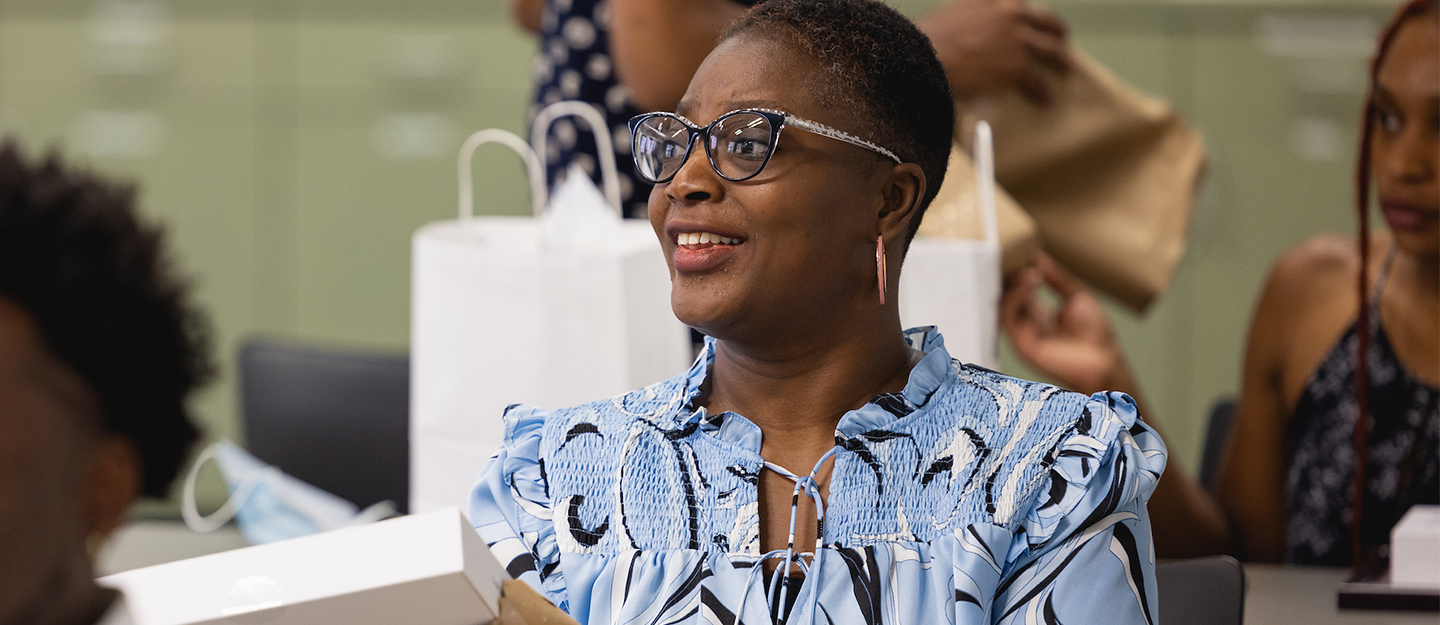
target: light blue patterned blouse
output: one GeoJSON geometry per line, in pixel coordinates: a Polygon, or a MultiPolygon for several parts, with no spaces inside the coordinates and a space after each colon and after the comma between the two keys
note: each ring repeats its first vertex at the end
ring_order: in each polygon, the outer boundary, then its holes
{"type": "MultiPolygon", "coordinates": [[[[837,427],[829,496],[816,546],[766,554],[760,551],[757,481],[762,469],[785,471],[762,460],[760,427],[734,413],[711,415],[693,405],[715,356],[710,341],[687,373],[619,397],[551,412],[517,404],[506,411],[506,443],[486,467],[470,497],[470,519],[502,563],[582,623],[738,623],[757,625],[783,620],[792,623],[890,624],[951,623],[1155,623],[1157,608],[1153,549],[1145,504],[1166,462],[1165,444],[1138,418],[1131,398],[1119,393],[1080,395],[952,361],[933,327],[907,331],[911,344],[926,353],[901,393],[884,395],[842,417],[837,427]],[[797,560],[807,573],[802,584],[787,584],[760,563],[766,557],[797,560]]],[[[809,476],[790,476],[802,497],[817,495],[809,476]]]]}

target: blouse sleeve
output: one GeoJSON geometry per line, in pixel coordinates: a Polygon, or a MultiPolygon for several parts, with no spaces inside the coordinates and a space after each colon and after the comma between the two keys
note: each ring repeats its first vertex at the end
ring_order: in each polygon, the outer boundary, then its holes
{"type": "Polygon", "coordinates": [[[549,412],[529,406],[517,405],[509,407],[504,415],[505,441],[482,472],[469,497],[469,516],[472,524],[510,575],[526,582],[568,613],[566,584],[559,568],[559,551],[555,537],[548,486],[540,453],[545,420],[549,412]]]}
{"type": "Polygon", "coordinates": [[[1159,436],[1139,419],[1132,398],[1113,392],[1091,395],[1070,435],[1056,448],[1048,489],[1042,490],[1044,503],[1035,507],[1021,524],[1017,557],[1007,563],[991,617],[994,623],[1123,623],[1153,625],[1158,617],[1154,553],[1146,504],[1166,464],[1166,448],[1159,436]]]}

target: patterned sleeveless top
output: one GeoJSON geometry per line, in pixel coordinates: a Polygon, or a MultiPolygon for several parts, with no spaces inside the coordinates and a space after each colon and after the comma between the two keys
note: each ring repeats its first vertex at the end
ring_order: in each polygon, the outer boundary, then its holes
{"type": "MultiPolygon", "coordinates": [[[[1358,410],[1354,381],[1358,338],[1356,322],[1324,358],[1305,387],[1289,425],[1290,465],[1287,483],[1288,512],[1286,561],[1293,564],[1344,566],[1352,564],[1351,531],[1355,456],[1352,437],[1358,410]]],[[[1389,543],[1389,531],[1413,504],[1440,504],[1440,390],[1429,386],[1401,367],[1380,321],[1379,302],[1394,256],[1393,248],[1383,265],[1370,299],[1371,346],[1368,354],[1370,419],[1368,460],[1365,469],[1366,491],[1362,514],[1362,538],[1367,553],[1389,543]]]]}

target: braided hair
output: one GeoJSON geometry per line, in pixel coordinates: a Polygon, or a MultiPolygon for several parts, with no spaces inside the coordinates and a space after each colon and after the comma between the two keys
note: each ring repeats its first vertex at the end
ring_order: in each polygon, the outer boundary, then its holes
{"type": "Polygon", "coordinates": [[[1357,359],[1354,379],[1358,412],[1353,434],[1355,461],[1353,491],[1351,539],[1353,566],[1363,566],[1362,519],[1366,475],[1365,468],[1368,461],[1369,387],[1368,359],[1371,340],[1368,265],[1370,246],[1371,145],[1378,113],[1375,97],[1379,72],[1388,51],[1402,25],[1410,20],[1435,14],[1440,7],[1440,0],[1409,0],[1402,4],[1381,32],[1375,54],[1371,61],[1366,97],[1362,111],[1361,132],[1355,173],[1360,267],[1357,284],[1359,303],[1357,322],[1357,359]]]}

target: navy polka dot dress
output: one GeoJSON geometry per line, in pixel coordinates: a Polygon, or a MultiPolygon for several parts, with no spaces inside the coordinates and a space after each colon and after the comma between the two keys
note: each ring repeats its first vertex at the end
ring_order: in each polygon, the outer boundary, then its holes
{"type": "MultiPolygon", "coordinates": [[[[629,90],[617,81],[609,46],[609,4],[603,0],[548,0],[542,18],[540,48],[534,60],[535,100],[527,116],[527,123],[532,123],[539,110],[549,104],[564,100],[579,100],[593,104],[604,114],[615,149],[621,199],[626,217],[644,218],[651,186],[636,175],[631,154],[627,120],[640,113],[630,101],[629,90]]],[[[574,163],[590,174],[597,185],[601,184],[595,139],[583,122],[572,117],[559,119],[551,126],[545,158],[548,170],[548,184],[553,186],[574,163]]]]}

